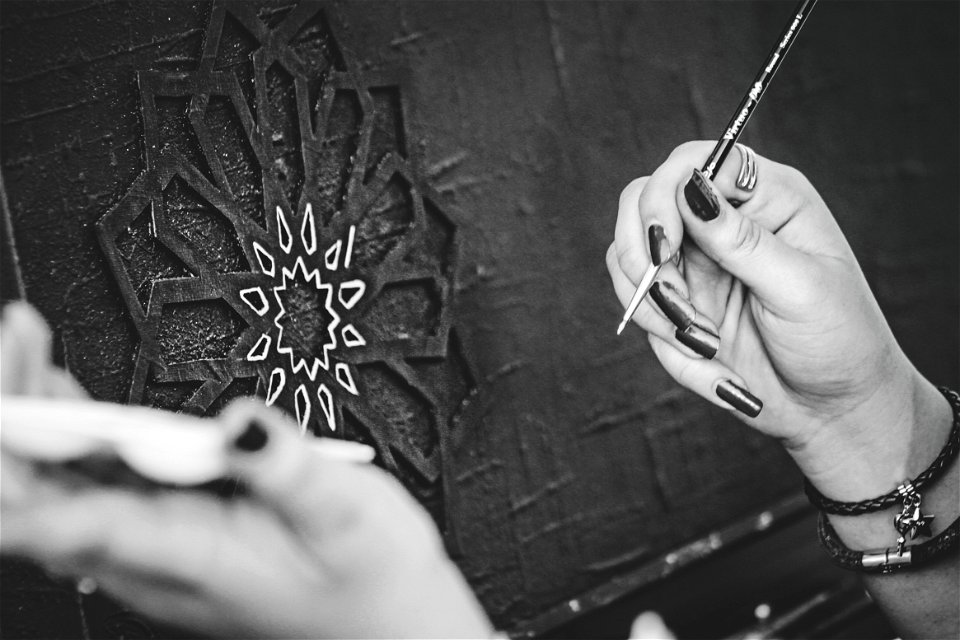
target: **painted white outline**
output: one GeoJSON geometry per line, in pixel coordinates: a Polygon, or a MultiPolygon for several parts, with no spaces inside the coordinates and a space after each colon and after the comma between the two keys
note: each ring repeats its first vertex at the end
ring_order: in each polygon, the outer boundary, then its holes
{"type": "Polygon", "coordinates": [[[345,363],[340,362],[335,364],[335,377],[342,387],[355,396],[359,395],[358,391],[351,372],[349,366],[345,363]]]}
{"type": "Polygon", "coordinates": [[[242,300],[259,316],[264,316],[269,310],[270,305],[263,291],[260,287],[255,287],[242,290],[239,293],[242,300]],[[260,301],[259,307],[250,297],[251,293],[256,293],[260,301]]]}
{"type": "Polygon", "coordinates": [[[272,255],[261,245],[255,241],[252,244],[254,251],[260,266],[261,272],[271,277],[275,276],[275,261],[272,255]],[[265,258],[269,263],[269,268],[264,260],[265,258]]]}
{"type": "MultiPolygon", "coordinates": [[[[358,279],[343,282],[338,286],[322,281],[321,267],[309,269],[305,258],[317,252],[319,240],[312,203],[306,203],[300,228],[300,239],[304,253],[296,252],[292,267],[279,265],[271,252],[256,240],[251,243],[262,273],[281,282],[271,288],[278,308],[272,320],[277,332],[275,341],[269,333],[263,333],[247,354],[247,361],[256,362],[267,360],[272,345],[278,354],[288,356],[291,374],[305,373],[311,382],[316,382],[320,367],[330,373],[331,353],[338,347],[338,338],[346,348],[365,346],[367,341],[351,323],[340,327],[342,318],[335,308],[335,299],[345,311],[352,309],[366,293],[366,283],[358,279]],[[326,339],[322,347],[322,357],[303,358],[294,353],[294,347],[283,344],[284,328],[281,322],[286,313],[281,295],[297,277],[320,292],[328,319],[326,339]]],[[[323,263],[329,272],[350,267],[356,238],[356,225],[350,225],[346,240],[340,238],[325,250],[323,263]]],[[[312,403],[306,387],[301,383],[294,392],[294,403],[301,434],[306,433],[312,410],[312,403]]],[[[271,311],[270,301],[261,286],[240,290],[240,297],[260,317],[271,311]]],[[[316,395],[327,424],[332,431],[337,431],[334,395],[327,383],[320,383],[316,395]]],[[[282,251],[289,256],[293,250],[294,239],[288,218],[279,204],[276,208],[277,240],[282,251]]],[[[270,373],[266,404],[271,407],[283,393],[287,380],[287,369],[276,366],[270,373]]],[[[347,363],[335,362],[332,373],[339,386],[356,397],[359,393],[352,370],[347,363]]]]}
{"type": "Polygon", "coordinates": [[[271,406],[275,403],[283,389],[286,381],[286,376],[284,370],[279,367],[272,369],[268,387],[268,392],[266,400],[266,406],[271,406]],[[275,383],[275,379],[279,379],[279,382],[275,383]]]}
{"type": "Polygon", "coordinates": [[[339,239],[327,249],[324,255],[324,263],[328,270],[333,271],[338,270],[339,266],[340,257],[342,249],[342,239],[339,239]]]}
{"type": "Polygon", "coordinates": [[[302,258],[298,257],[292,269],[286,267],[282,268],[283,281],[281,285],[274,287],[273,291],[279,310],[272,323],[278,330],[276,345],[277,353],[288,355],[293,373],[305,372],[311,381],[315,381],[319,367],[329,372],[330,362],[330,354],[338,345],[336,330],[340,324],[341,317],[333,307],[333,286],[322,282],[318,269],[308,270],[302,258]],[[284,345],[283,340],[284,328],[280,321],[287,314],[280,293],[286,290],[289,282],[295,280],[298,270],[302,275],[305,281],[313,284],[315,289],[321,292],[324,300],[324,307],[330,318],[327,328],[327,340],[322,347],[322,358],[314,357],[312,362],[295,354],[293,347],[284,345]]]}
{"type": "Polygon", "coordinates": [[[289,254],[292,248],[293,242],[293,237],[285,215],[279,204],[276,209],[278,240],[280,246],[284,253],[289,254]]]}
{"type": "Polygon", "coordinates": [[[327,420],[328,427],[333,431],[336,431],[336,424],[332,394],[325,384],[320,384],[317,390],[317,396],[320,403],[321,409],[327,420]]]}
{"type": "Polygon", "coordinates": [[[346,252],[344,260],[344,267],[349,268],[351,263],[354,241],[355,237],[356,225],[351,225],[349,229],[348,236],[348,240],[346,252]]]}
{"type": "Polygon", "coordinates": [[[307,424],[309,420],[311,412],[311,404],[308,392],[304,385],[300,384],[297,388],[294,394],[295,406],[296,413],[301,435],[305,435],[307,428],[307,424]]]}
{"type": "Polygon", "coordinates": [[[247,354],[246,359],[251,362],[261,361],[265,360],[269,351],[272,342],[272,338],[264,332],[247,354]]]}
{"type": "Polygon", "coordinates": [[[365,292],[366,284],[361,280],[357,279],[341,283],[338,292],[339,301],[344,308],[348,310],[353,308],[365,292]],[[348,300],[344,298],[344,289],[352,289],[355,291],[348,300]]]}
{"type": "Polygon", "coordinates": [[[346,324],[341,331],[341,336],[343,343],[346,347],[352,348],[366,345],[366,342],[364,338],[352,324],[346,324]]]}
{"type": "Polygon", "coordinates": [[[312,255],[317,250],[317,235],[314,221],[314,217],[311,203],[307,203],[301,228],[301,238],[304,248],[308,255],[312,255]],[[309,232],[309,241],[308,239],[309,232]]]}

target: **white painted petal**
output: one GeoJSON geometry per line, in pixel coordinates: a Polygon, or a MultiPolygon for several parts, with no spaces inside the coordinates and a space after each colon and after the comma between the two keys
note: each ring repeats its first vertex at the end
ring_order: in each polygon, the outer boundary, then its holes
{"type": "Polygon", "coordinates": [[[267,334],[262,334],[258,340],[248,353],[246,357],[247,360],[253,362],[265,360],[271,345],[271,337],[267,334]]]}
{"type": "Polygon", "coordinates": [[[307,426],[311,412],[311,404],[309,395],[304,385],[299,385],[294,394],[295,404],[295,409],[298,423],[301,435],[306,434],[307,426]]]}
{"type": "Polygon", "coordinates": [[[325,265],[328,270],[334,271],[338,269],[342,247],[342,240],[338,240],[328,248],[325,253],[325,265]]]}
{"type": "Polygon", "coordinates": [[[341,283],[338,293],[339,300],[345,309],[351,309],[359,300],[363,295],[365,291],[365,283],[360,280],[353,280],[341,283]]]}
{"type": "Polygon", "coordinates": [[[358,391],[349,366],[345,363],[340,362],[335,365],[335,376],[340,385],[349,392],[354,395],[358,395],[358,391]]]}
{"type": "Polygon", "coordinates": [[[352,324],[349,324],[344,326],[341,332],[342,339],[345,346],[350,348],[367,345],[363,337],[352,324]]]}
{"type": "Polygon", "coordinates": [[[312,255],[317,250],[317,236],[312,208],[312,204],[308,203],[305,210],[301,230],[301,238],[305,250],[308,255],[312,255]]]}
{"type": "Polygon", "coordinates": [[[239,294],[242,300],[259,316],[263,316],[269,311],[269,303],[262,289],[258,287],[241,290],[239,294]]]}
{"type": "Polygon", "coordinates": [[[252,245],[256,256],[260,266],[261,272],[272,277],[275,275],[275,261],[272,255],[261,245],[258,242],[254,241],[252,245]]]}
{"type": "Polygon", "coordinates": [[[280,206],[277,206],[276,211],[277,223],[278,241],[282,250],[286,253],[289,254],[292,248],[293,240],[291,231],[285,215],[280,206]]]}
{"type": "Polygon", "coordinates": [[[266,406],[271,406],[275,403],[283,389],[286,381],[285,371],[279,367],[272,370],[270,377],[266,402],[266,406]]]}
{"type": "Polygon", "coordinates": [[[344,267],[349,268],[351,263],[356,229],[356,225],[351,225],[349,229],[347,246],[345,255],[344,260],[344,267]]]}
{"type": "Polygon", "coordinates": [[[336,431],[336,422],[334,410],[332,394],[325,384],[321,384],[317,390],[317,396],[320,403],[321,410],[323,411],[329,427],[332,431],[336,431]]]}

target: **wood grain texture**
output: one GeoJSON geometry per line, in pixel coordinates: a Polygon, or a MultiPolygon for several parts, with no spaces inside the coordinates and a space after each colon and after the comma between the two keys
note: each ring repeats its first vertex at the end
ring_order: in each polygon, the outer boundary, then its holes
{"type": "MultiPolygon", "coordinates": [[[[717,136],[782,24],[787,6],[781,3],[627,2],[374,2],[326,6],[338,23],[335,38],[365,79],[396,72],[403,86],[376,96],[379,114],[403,114],[376,124],[385,141],[402,137],[440,211],[454,213],[459,256],[451,266],[448,320],[457,340],[456,358],[422,363],[418,374],[441,393],[443,444],[432,485],[400,461],[393,468],[430,502],[452,552],[497,625],[520,634],[539,634],[659,579],[649,569],[680,548],[791,500],[800,491],[797,473],[777,444],[750,432],[735,419],[680,389],[663,373],[638,329],[614,336],[620,311],[602,264],[622,186],[655,168],[679,141],[717,136]]],[[[162,148],[175,148],[214,185],[219,178],[189,134],[188,106],[175,102],[159,105],[156,141],[145,135],[142,74],[192,73],[200,65],[213,5],[206,2],[6,2],[0,3],[2,178],[26,296],[53,323],[68,367],[97,398],[127,402],[137,368],[140,333],[96,234],[97,222],[122,202],[162,148]]],[[[899,340],[920,370],[937,383],[958,386],[958,298],[958,6],[950,1],[872,4],[820,3],[743,137],[760,154],[800,168],[819,189],[848,237],[899,340]]],[[[156,632],[95,598],[82,597],[4,562],[3,634],[14,637],[129,637],[156,632]]],[[[251,155],[226,104],[210,101],[210,145],[225,159],[221,174],[245,212],[274,194],[297,201],[304,170],[295,160],[304,143],[293,129],[277,131],[276,160],[283,173],[264,180],[250,172],[251,155]]],[[[205,261],[234,270],[245,258],[182,183],[166,193],[185,216],[205,261]]],[[[168,333],[158,332],[164,356],[174,364],[235,346],[190,340],[186,328],[231,321],[222,307],[168,310],[168,333]]],[[[190,270],[149,244],[145,229],[134,224],[117,246],[132,255],[133,298],[146,300],[152,280],[185,276],[190,270]]],[[[409,333],[429,315],[430,294],[405,289],[382,299],[379,315],[409,333]]],[[[782,599],[799,601],[824,585],[786,579],[776,566],[750,567],[760,584],[776,584],[782,599]]],[[[142,401],[179,408],[204,382],[160,379],[142,401]]],[[[246,97],[254,87],[241,30],[223,62],[236,74],[246,97]]],[[[256,4],[264,30],[279,26],[291,3],[256,4]]],[[[398,398],[396,377],[376,367],[368,376],[381,395],[398,398]]],[[[318,191],[334,199],[344,191],[335,172],[318,178],[318,191]]],[[[217,412],[219,394],[252,395],[252,377],[240,388],[217,388],[205,410],[217,412]]],[[[409,450],[430,453],[431,440],[411,426],[409,450]]],[[[700,575],[721,593],[729,574],[700,575]]],[[[332,166],[351,154],[333,150],[318,166],[332,166]]],[[[282,111],[285,80],[278,75],[275,106],[282,111]]],[[[346,107],[338,126],[357,129],[346,107]]],[[[709,619],[689,633],[710,635],[709,619]]],[[[636,605],[659,602],[645,590],[636,605]]],[[[812,528],[802,554],[816,546],[812,528]]],[[[725,606],[752,609],[740,599],[725,606]]]]}

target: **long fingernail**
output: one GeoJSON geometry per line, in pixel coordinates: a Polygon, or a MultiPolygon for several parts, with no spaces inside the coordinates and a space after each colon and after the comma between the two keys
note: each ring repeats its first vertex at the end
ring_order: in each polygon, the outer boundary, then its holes
{"type": "Polygon", "coordinates": [[[742,413],[752,418],[757,417],[762,410],[763,404],[761,400],[729,379],[723,379],[716,385],[716,394],[723,400],[742,413]]]}
{"type": "Polygon", "coordinates": [[[697,313],[693,306],[675,287],[668,282],[662,281],[655,281],[650,290],[650,296],[667,317],[678,329],[682,330],[694,323],[697,313]]]}
{"type": "Polygon", "coordinates": [[[675,336],[680,342],[704,358],[709,359],[713,359],[719,350],[720,342],[719,336],[709,330],[702,327],[697,324],[692,324],[685,329],[676,331],[675,336]]]}
{"type": "Polygon", "coordinates": [[[242,451],[249,452],[255,452],[261,450],[266,446],[268,439],[267,431],[264,428],[256,419],[251,419],[247,427],[234,441],[234,447],[242,451]]]}
{"type": "Polygon", "coordinates": [[[720,203],[704,176],[698,169],[694,169],[693,174],[684,187],[684,195],[693,213],[702,220],[710,221],[718,217],[720,212],[720,203]]]}
{"type": "Polygon", "coordinates": [[[699,314],[693,306],[673,285],[665,281],[657,281],[651,288],[650,293],[651,297],[668,318],[678,328],[674,336],[683,344],[706,359],[712,359],[717,353],[720,343],[719,333],[715,325],[708,319],[699,314]]]}
{"type": "Polygon", "coordinates": [[[671,249],[664,230],[662,226],[658,224],[651,224],[648,230],[649,251],[653,264],[658,266],[671,257],[671,249]]]}

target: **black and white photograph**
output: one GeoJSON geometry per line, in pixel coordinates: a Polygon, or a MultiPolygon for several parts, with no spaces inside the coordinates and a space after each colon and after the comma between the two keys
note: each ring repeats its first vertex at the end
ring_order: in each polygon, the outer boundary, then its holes
{"type": "Polygon", "coordinates": [[[0,0],[0,638],[57,640],[230,638],[715,639],[958,639],[960,631],[960,1],[947,0],[0,0]]]}

